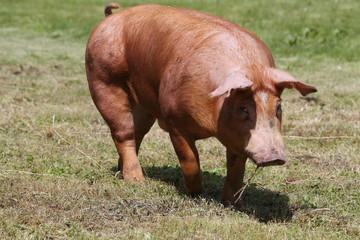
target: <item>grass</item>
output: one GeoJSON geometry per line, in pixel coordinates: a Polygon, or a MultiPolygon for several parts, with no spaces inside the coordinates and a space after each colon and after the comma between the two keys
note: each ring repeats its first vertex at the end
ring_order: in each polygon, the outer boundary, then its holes
{"type": "MultiPolygon", "coordinates": [[[[358,17],[360,13],[359,2],[354,0],[336,1],[233,1],[198,0],[176,1],[157,0],[153,3],[198,9],[229,19],[255,32],[270,47],[278,67],[292,73],[299,79],[317,87],[319,92],[303,99],[296,91],[285,91],[283,98],[284,119],[282,128],[286,149],[287,165],[260,169],[244,194],[242,208],[223,208],[220,197],[226,171],[224,148],[214,138],[198,142],[206,192],[196,198],[185,194],[176,156],[167,135],[156,125],[146,137],[139,156],[146,178],[145,185],[124,182],[115,177],[117,157],[108,129],[95,108],[89,95],[84,69],[84,54],[87,38],[94,27],[103,17],[103,8],[107,2],[91,0],[68,1],[14,1],[4,0],[0,5],[0,239],[108,239],[112,238],[157,239],[354,239],[360,238],[360,113],[359,109],[360,97],[360,46],[358,17]]],[[[145,1],[125,1],[120,3],[124,7],[140,4],[145,1]]],[[[248,162],[245,179],[256,167],[248,162]]]]}

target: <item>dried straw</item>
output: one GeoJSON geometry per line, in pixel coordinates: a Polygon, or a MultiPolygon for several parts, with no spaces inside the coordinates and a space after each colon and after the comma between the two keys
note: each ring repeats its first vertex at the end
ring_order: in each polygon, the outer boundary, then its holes
{"type": "Polygon", "coordinates": [[[239,194],[239,195],[235,201],[234,203],[236,204],[241,198],[245,190],[249,185],[251,180],[255,174],[259,167],[258,165],[248,180],[247,183],[234,194],[234,197],[239,194]]]}

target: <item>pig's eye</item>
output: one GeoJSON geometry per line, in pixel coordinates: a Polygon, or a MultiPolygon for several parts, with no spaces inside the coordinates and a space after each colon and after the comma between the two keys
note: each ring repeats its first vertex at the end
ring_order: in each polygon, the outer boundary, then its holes
{"type": "Polygon", "coordinates": [[[239,107],[238,109],[239,111],[244,113],[248,113],[248,111],[247,107],[239,107]]]}
{"type": "Polygon", "coordinates": [[[282,111],[280,102],[277,106],[276,113],[277,118],[281,118],[282,111]]]}
{"type": "Polygon", "coordinates": [[[237,108],[237,115],[238,119],[242,121],[246,121],[250,119],[250,117],[249,112],[247,107],[245,107],[241,106],[237,108]]]}

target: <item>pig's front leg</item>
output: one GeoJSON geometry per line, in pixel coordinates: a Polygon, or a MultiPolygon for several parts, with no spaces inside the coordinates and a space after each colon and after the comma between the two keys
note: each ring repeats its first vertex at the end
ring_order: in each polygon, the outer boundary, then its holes
{"type": "Polygon", "coordinates": [[[179,159],[185,186],[186,191],[190,194],[200,194],[203,190],[202,175],[200,170],[199,157],[195,144],[195,140],[190,136],[183,136],[176,130],[170,132],[170,137],[177,155],[179,159]]]}
{"type": "MultiPolygon", "coordinates": [[[[223,190],[223,194],[222,195],[225,207],[226,206],[230,205],[234,205],[237,198],[237,196],[233,196],[240,190],[243,184],[244,173],[247,157],[245,154],[242,156],[238,156],[236,155],[228,149],[227,150],[227,174],[223,190]]],[[[239,206],[241,202],[240,201],[235,204],[239,206]]]]}

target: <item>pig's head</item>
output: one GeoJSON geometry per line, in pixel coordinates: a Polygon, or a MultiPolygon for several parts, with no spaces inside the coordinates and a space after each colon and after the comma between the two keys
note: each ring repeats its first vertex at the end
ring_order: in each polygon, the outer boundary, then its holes
{"type": "Polygon", "coordinates": [[[210,94],[214,97],[219,97],[222,105],[219,115],[217,137],[224,145],[237,155],[250,157],[258,166],[262,166],[281,165],[285,163],[283,141],[280,133],[282,113],[280,95],[285,88],[294,88],[299,91],[302,95],[306,95],[312,92],[316,92],[315,88],[295,79],[292,75],[281,70],[270,68],[254,73],[243,71],[235,72],[231,73],[221,85],[210,94]]]}

